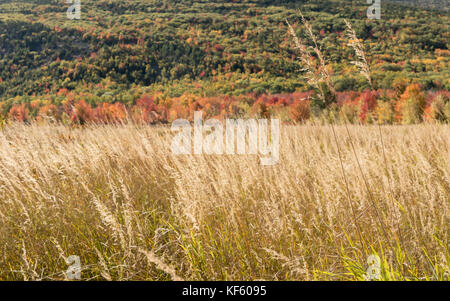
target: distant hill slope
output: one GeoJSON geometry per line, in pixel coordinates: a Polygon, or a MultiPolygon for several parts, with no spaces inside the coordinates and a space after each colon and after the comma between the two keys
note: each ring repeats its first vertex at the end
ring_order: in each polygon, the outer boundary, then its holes
{"type": "Polygon", "coordinates": [[[410,5],[428,8],[441,10],[448,11],[450,10],[450,1],[448,0],[388,0],[389,2],[402,4],[405,5],[410,5]]]}
{"type": "MultiPolygon", "coordinates": [[[[179,95],[187,90],[185,83],[200,82],[212,87],[217,94],[238,94],[250,92],[269,93],[291,92],[297,89],[308,89],[307,83],[300,77],[302,67],[297,60],[285,22],[286,18],[294,24],[299,22],[297,9],[301,9],[314,25],[314,30],[320,38],[320,44],[330,62],[337,90],[362,90],[368,87],[366,81],[349,62],[354,59],[353,50],[346,45],[343,18],[350,20],[366,47],[377,87],[390,88],[403,79],[417,79],[429,88],[450,87],[449,79],[449,14],[416,7],[399,6],[387,3],[382,6],[382,20],[368,20],[366,16],[367,5],[364,0],[329,1],[323,0],[292,0],[194,1],[142,0],[132,1],[104,0],[81,0],[82,20],[69,20],[66,15],[68,4],[54,0],[28,0],[10,1],[0,0],[0,99],[5,100],[11,97],[55,93],[61,89],[76,90],[99,89],[100,96],[106,91],[131,89],[135,86],[147,86],[154,90],[166,89],[170,93],[179,95]]],[[[298,35],[305,36],[298,25],[298,35]]]]}

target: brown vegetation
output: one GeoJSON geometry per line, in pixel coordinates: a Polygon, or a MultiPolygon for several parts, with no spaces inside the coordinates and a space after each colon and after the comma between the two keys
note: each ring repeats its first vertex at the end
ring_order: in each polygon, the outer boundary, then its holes
{"type": "Polygon", "coordinates": [[[366,272],[368,255],[377,254],[382,258],[382,279],[449,280],[448,228],[450,185],[450,133],[448,125],[426,124],[410,126],[367,126],[351,125],[347,128],[335,125],[336,140],[330,125],[283,126],[279,162],[274,166],[261,166],[257,157],[252,155],[218,156],[173,156],[170,151],[171,134],[166,127],[124,125],[90,126],[75,129],[57,125],[27,125],[16,123],[5,126],[0,132],[0,280],[65,279],[66,264],[64,259],[71,255],[80,255],[83,280],[179,280],[316,280],[363,280],[366,272]]]}

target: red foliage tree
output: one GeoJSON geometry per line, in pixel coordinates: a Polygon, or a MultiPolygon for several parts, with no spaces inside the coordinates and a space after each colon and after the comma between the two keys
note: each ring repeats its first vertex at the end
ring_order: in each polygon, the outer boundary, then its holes
{"type": "Polygon", "coordinates": [[[74,123],[84,124],[88,122],[93,121],[93,111],[90,105],[83,100],[81,100],[73,106],[73,109],[71,113],[71,121],[74,123]]]}

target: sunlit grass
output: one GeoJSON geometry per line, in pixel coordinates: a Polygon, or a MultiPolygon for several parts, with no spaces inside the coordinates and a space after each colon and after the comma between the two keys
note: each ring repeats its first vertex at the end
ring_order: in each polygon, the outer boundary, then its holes
{"type": "Polygon", "coordinates": [[[171,134],[165,127],[93,126],[77,129],[61,126],[11,124],[0,130],[0,280],[36,280],[65,279],[66,257],[77,254],[82,259],[82,280],[365,280],[369,256],[376,253],[381,259],[381,280],[449,280],[448,228],[450,184],[450,133],[448,125],[387,126],[349,126],[349,135],[344,126],[335,126],[336,140],[330,125],[283,126],[279,162],[274,166],[261,166],[257,157],[252,155],[218,156],[173,156],[170,151],[171,134]]]}

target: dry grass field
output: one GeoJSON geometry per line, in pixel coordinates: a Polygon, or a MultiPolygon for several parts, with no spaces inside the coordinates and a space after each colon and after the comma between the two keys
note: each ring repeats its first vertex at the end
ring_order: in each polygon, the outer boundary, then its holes
{"type": "Polygon", "coordinates": [[[450,270],[449,237],[450,162],[450,129],[448,125],[381,126],[335,125],[282,126],[279,164],[262,167],[255,155],[173,155],[170,150],[171,132],[165,127],[112,126],[92,126],[73,128],[58,125],[10,124],[0,130],[0,280],[65,280],[68,266],[65,259],[71,255],[80,256],[83,280],[365,280],[369,255],[376,254],[381,258],[381,280],[449,280],[450,270]]]}

